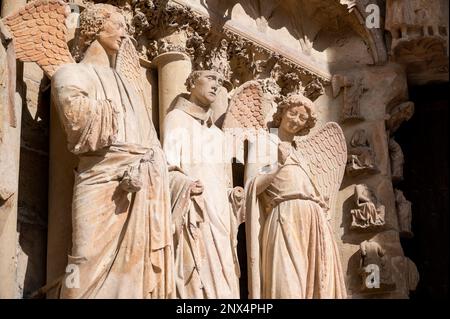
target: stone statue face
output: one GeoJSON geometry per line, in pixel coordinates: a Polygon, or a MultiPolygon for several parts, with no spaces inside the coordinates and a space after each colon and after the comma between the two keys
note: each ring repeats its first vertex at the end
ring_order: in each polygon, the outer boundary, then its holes
{"type": "Polygon", "coordinates": [[[303,129],[309,118],[309,115],[304,105],[295,106],[289,107],[284,111],[281,121],[280,128],[289,133],[295,135],[299,133],[303,129]]]}
{"type": "Polygon", "coordinates": [[[217,93],[220,86],[221,78],[219,74],[213,71],[202,71],[199,76],[195,81],[191,89],[191,101],[203,107],[208,106],[216,100],[217,93]]]}
{"type": "Polygon", "coordinates": [[[113,12],[110,17],[105,23],[103,29],[99,34],[97,39],[102,46],[109,55],[117,53],[119,51],[122,41],[127,35],[126,30],[126,23],[124,17],[119,13],[113,12]]]}

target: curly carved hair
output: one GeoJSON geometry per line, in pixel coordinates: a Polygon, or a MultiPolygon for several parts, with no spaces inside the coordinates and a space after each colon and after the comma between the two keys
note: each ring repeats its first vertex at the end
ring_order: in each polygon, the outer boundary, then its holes
{"type": "Polygon", "coordinates": [[[299,106],[304,106],[308,114],[308,119],[305,124],[303,129],[298,133],[299,136],[303,135],[307,135],[310,131],[315,125],[317,121],[317,117],[314,111],[314,105],[312,101],[301,94],[294,94],[296,95],[291,95],[286,98],[278,105],[277,110],[273,117],[270,127],[275,128],[279,128],[281,124],[282,118],[285,112],[291,108],[299,106]]]}
{"type": "Polygon", "coordinates": [[[223,76],[219,73],[217,71],[211,70],[197,70],[199,71],[194,71],[190,73],[190,74],[186,80],[185,85],[189,93],[195,84],[196,80],[200,77],[203,72],[212,72],[217,74],[219,78],[219,82],[223,82],[223,76]]]}
{"type": "Polygon", "coordinates": [[[90,4],[80,13],[80,24],[78,32],[78,40],[74,49],[73,55],[77,61],[82,59],[86,50],[94,41],[99,33],[103,30],[105,24],[113,13],[122,13],[117,7],[107,4],[90,4]]]}

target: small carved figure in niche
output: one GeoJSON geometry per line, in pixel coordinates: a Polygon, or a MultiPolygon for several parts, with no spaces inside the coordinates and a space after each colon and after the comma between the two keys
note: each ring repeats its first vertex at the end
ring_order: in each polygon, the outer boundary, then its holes
{"type": "Polygon", "coordinates": [[[395,182],[399,182],[403,180],[403,175],[404,155],[400,145],[393,139],[395,138],[390,138],[389,143],[389,150],[391,166],[391,174],[392,180],[395,184],[395,182]]]}
{"type": "Polygon", "coordinates": [[[363,174],[375,174],[379,172],[379,171],[376,165],[375,155],[366,133],[365,129],[358,129],[353,135],[350,144],[348,155],[346,171],[349,176],[355,176],[363,174]]]}
{"type": "Polygon", "coordinates": [[[411,238],[414,236],[411,229],[412,213],[412,206],[411,202],[407,200],[401,190],[396,189],[395,192],[396,206],[399,225],[400,236],[406,238],[411,238]]]}
{"type": "Polygon", "coordinates": [[[341,114],[341,121],[344,122],[348,120],[359,120],[363,122],[364,118],[361,114],[360,102],[363,95],[367,90],[364,86],[362,77],[356,76],[351,77],[347,76],[339,75],[334,75],[332,79],[332,83],[333,95],[336,99],[343,87],[343,106],[341,114]]]}
{"type": "Polygon", "coordinates": [[[370,230],[381,227],[385,225],[385,206],[379,204],[377,199],[373,192],[369,189],[367,185],[356,185],[354,194],[356,202],[357,208],[351,210],[352,221],[351,225],[351,229],[370,230]]]}
{"type": "Polygon", "coordinates": [[[231,78],[232,70],[231,70],[229,54],[228,55],[229,47],[229,42],[225,39],[221,39],[215,48],[212,49],[209,55],[204,63],[206,68],[217,72],[223,76],[224,85],[231,90],[231,84],[229,81],[231,78]]]}
{"type": "Polygon", "coordinates": [[[366,240],[360,244],[360,256],[361,254],[360,270],[362,278],[362,290],[366,292],[387,291],[395,290],[396,286],[393,277],[392,267],[390,263],[390,259],[386,254],[385,250],[376,242],[371,240],[366,240]]]}
{"type": "Polygon", "coordinates": [[[402,123],[411,119],[414,113],[414,102],[405,102],[396,106],[390,111],[386,120],[386,127],[390,135],[393,135],[398,129],[402,123]]]}

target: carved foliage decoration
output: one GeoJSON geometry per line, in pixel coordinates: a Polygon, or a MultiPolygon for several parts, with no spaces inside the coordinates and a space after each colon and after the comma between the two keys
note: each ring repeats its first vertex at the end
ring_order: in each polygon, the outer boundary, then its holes
{"type": "Polygon", "coordinates": [[[148,0],[128,3],[127,11],[132,13],[132,29],[137,40],[141,57],[150,61],[160,54],[170,51],[179,51],[189,55],[193,63],[193,69],[211,69],[219,72],[224,75],[224,80],[235,88],[248,81],[254,80],[263,81],[271,77],[279,88],[282,97],[290,94],[301,93],[313,100],[324,93],[324,87],[329,84],[329,79],[299,65],[295,62],[276,54],[269,49],[229,29],[219,22],[202,15],[187,7],[173,1],[163,0],[148,0]]]}

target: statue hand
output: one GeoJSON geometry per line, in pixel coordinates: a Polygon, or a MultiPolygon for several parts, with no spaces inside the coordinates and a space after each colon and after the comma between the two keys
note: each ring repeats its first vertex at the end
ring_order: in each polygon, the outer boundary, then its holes
{"type": "Polygon", "coordinates": [[[202,194],[204,189],[204,187],[200,180],[197,180],[191,184],[191,196],[197,196],[202,194]]]}
{"type": "Polygon", "coordinates": [[[133,168],[131,168],[125,171],[119,184],[119,187],[123,190],[129,193],[135,193],[142,189],[142,182],[140,178],[138,170],[133,168]]]}

